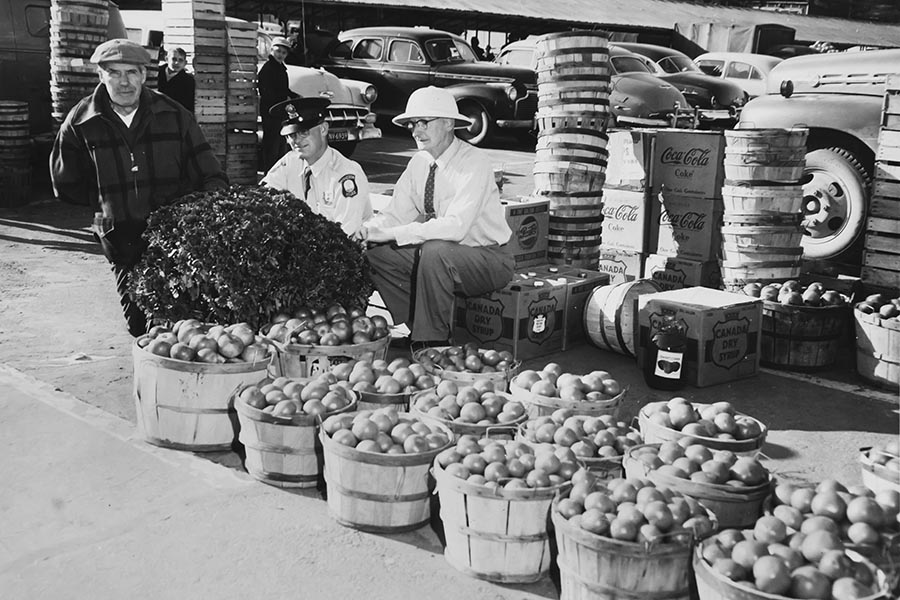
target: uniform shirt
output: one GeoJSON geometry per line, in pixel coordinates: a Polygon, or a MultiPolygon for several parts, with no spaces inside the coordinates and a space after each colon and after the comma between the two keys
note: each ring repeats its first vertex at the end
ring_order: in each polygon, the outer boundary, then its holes
{"type": "Polygon", "coordinates": [[[420,244],[428,240],[447,240],[474,247],[506,244],[511,237],[489,156],[483,151],[455,138],[449,147],[435,161],[429,153],[422,151],[415,154],[398,181],[391,201],[387,208],[372,219],[371,223],[393,234],[399,245],[420,244]],[[430,167],[434,161],[438,165],[435,174],[434,206],[436,218],[424,222],[424,190],[430,167]]]}
{"type": "Polygon", "coordinates": [[[315,164],[310,165],[293,150],[286,153],[270,170],[260,183],[275,189],[290,192],[307,203],[314,212],[340,224],[348,236],[357,232],[364,221],[371,217],[372,211],[367,178],[359,164],[345,157],[335,150],[329,147],[315,164]],[[304,188],[304,173],[308,165],[312,172],[310,190],[307,197],[304,188]]]}

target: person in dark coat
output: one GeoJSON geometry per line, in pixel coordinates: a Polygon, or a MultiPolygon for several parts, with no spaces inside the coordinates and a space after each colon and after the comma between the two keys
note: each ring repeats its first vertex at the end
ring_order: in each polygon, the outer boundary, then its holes
{"type": "Polygon", "coordinates": [[[193,75],[185,70],[186,64],[186,53],[183,48],[175,47],[168,52],[166,64],[159,66],[157,85],[158,91],[168,96],[180,104],[193,114],[195,107],[195,80],[193,75]]]}
{"type": "Polygon", "coordinates": [[[272,42],[272,49],[267,61],[258,71],[257,86],[259,97],[259,109],[262,121],[263,134],[262,143],[261,170],[267,172],[285,152],[285,142],[280,133],[281,127],[281,116],[271,114],[271,108],[281,102],[298,96],[290,91],[287,70],[284,62],[291,49],[290,41],[283,37],[275,37],[272,42]]]}
{"type": "Polygon", "coordinates": [[[173,203],[188,193],[227,188],[228,179],[194,117],[176,101],[145,86],[146,68],[152,58],[143,47],[126,39],[113,39],[98,46],[90,61],[98,66],[100,83],[92,94],[79,101],[67,115],[54,141],[49,166],[55,196],[66,203],[88,206],[96,210],[92,230],[116,276],[116,286],[129,332],[136,337],[146,332],[147,317],[127,292],[130,275],[146,248],[146,242],[142,237],[149,215],[159,208],[173,203]]]}

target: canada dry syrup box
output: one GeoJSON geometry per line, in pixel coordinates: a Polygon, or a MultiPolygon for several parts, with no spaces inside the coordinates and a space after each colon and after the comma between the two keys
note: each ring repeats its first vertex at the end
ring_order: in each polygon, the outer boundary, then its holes
{"type": "Polygon", "coordinates": [[[671,315],[683,326],[688,341],[685,355],[684,374],[687,382],[700,387],[712,385],[755,375],[759,371],[760,353],[760,327],[762,315],[762,302],[758,299],[739,294],[699,287],[682,289],[638,296],[637,358],[639,366],[643,367],[651,337],[657,330],[664,316],[671,315]]]}
{"type": "Polygon", "coordinates": [[[653,130],[611,130],[608,134],[607,150],[608,156],[605,177],[605,187],[642,191],[648,189],[651,177],[652,153],[654,134],[653,130]]]}
{"type": "Polygon", "coordinates": [[[699,261],[678,257],[651,254],[646,257],[644,268],[644,277],[652,280],[659,285],[662,290],[670,290],[702,286],[709,288],[719,288],[721,281],[720,267],[718,261],[699,261]]]}
{"type": "Polygon", "coordinates": [[[646,254],[634,251],[618,249],[601,244],[597,270],[610,276],[609,283],[613,285],[641,278],[646,254]]]}
{"type": "Polygon", "coordinates": [[[725,139],[722,132],[703,132],[692,130],[667,129],[657,131],[653,150],[652,179],[652,189],[654,193],[664,189],[675,194],[708,198],[720,198],[724,179],[724,157],[725,139]]]}
{"type": "Polygon", "coordinates": [[[512,233],[508,246],[516,261],[515,265],[517,269],[523,267],[542,264],[547,262],[549,222],[549,200],[540,200],[528,198],[519,201],[503,201],[506,219],[512,233]]]}
{"type": "Polygon", "coordinates": [[[646,253],[649,235],[649,201],[647,192],[609,188],[603,188],[603,199],[602,244],[609,247],[646,253]]]}
{"type": "Polygon", "coordinates": [[[507,287],[493,293],[475,297],[457,298],[454,334],[454,343],[476,342],[481,348],[491,348],[510,351],[518,361],[561,351],[565,326],[565,318],[567,287],[553,285],[539,277],[522,279],[519,273],[507,287]]]}
{"type": "Polygon", "coordinates": [[[723,208],[722,200],[718,198],[703,198],[678,195],[663,191],[651,197],[649,249],[660,255],[673,256],[700,261],[716,260],[720,252],[723,208]]]}
{"type": "Polygon", "coordinates": [[[565,324],[562,347],[563,351],[567,350],[581,341],[585,339],[584,320],[584,312],[586,304],[590,295],[596,287],[609,285],[610,279],[608,274],[584,268],[559,265],[549,265],[537,268],[537,276],[543,278],[552,286],[566,286],[566,306],[564,316],[565,324]]]}

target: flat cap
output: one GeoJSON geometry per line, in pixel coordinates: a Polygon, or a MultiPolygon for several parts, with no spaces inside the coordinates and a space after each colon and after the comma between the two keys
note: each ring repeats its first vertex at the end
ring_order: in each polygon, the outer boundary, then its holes
{"type": "Polygon", "coordinates": [[[271,107],[270,114],[282,118],[280,134],[287,135],[299,131],[305,131],[325,121],[327,114],[326,108],[331,103],[327,98],[319,97],[292,98],[271,107]]]}
{"type": "Polygon", "coordinates": [[[291,43],[287,38],[283,37],[274,37],[271,44],[273,48],[276,46],[281,46],[289,50],[292,48],[291,43]]]}
{"type": "Polygon", "coordinates": [[[93,64],[100,64],[110,62],[115,62],[147,66],[151,63],[152,59],[148,51],[138,44],[127,39],[112,39],[103,43],[96,48],[90,60],[93,64]]]}

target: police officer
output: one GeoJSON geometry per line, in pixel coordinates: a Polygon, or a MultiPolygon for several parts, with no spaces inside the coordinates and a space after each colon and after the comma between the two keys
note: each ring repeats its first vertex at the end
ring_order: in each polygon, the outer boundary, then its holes
{"type": "Polygon", "coordinates": [[[372,215],[368,181],[359,164],[345,157],[328,145],[328,125],[326,117],[329,100],[318,97],[290,99],[273,107],[273,112],[283,113],[284,118],[280,132],[286,139],[291,148],[269,171],[260,183],[272,188],[290,192],[307,202],[313,212],[340,224],[348,236],[354,236],[360,230],[362,223],[372,215]]]}

